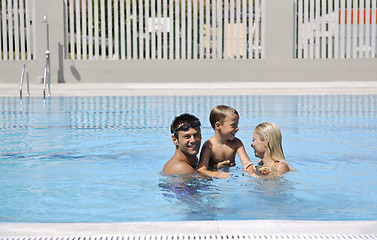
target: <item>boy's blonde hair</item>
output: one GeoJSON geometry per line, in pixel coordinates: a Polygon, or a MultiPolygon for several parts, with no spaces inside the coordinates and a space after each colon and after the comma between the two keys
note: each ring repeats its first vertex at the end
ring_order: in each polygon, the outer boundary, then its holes
{"type": "Polygon", "coordinates": [[[220,122],[221,125],[227,116],[231,116],[231,115],[235,114],[238,116],[239,116],[238,112],[233,108],[229,106],[223,105],[219,105],[215,107],[211,111],[209,119],[212,127],[214,130],[215,128],[215,124],[216,122],[220,122]]]}
{"type": "Polygon", "coordinates": [[[255,128],[255,133],[259,136],[262,141],[268,139],[268,144],[267,149],[269,152],[272,159],[277,162],[283,161],[283,162],[287,163],[285,159],[282,147],[282,136],[279,128],[278,125],[272,122],[264,122],[260,124],[255,128]]]}

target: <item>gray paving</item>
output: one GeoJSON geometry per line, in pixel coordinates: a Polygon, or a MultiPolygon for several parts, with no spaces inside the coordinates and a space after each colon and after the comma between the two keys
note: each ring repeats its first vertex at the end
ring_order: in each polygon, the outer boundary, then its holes
{"type": "MultiPolygon", "coordinates": [[[[157,83],[118,83],[114,82],[108,83],[75,83],[51,84],[51,96],[113,96],[142,95],[255,95],[294,95],[323,94],[377,94],[377,81],[351,81],[345,82],[335,81],[333,82],[225,82],[204,82],[182,83],[161,82],[157,83]]],[[[2,83],[0,86],[0,96],[19,96],[19,84],[14,83],[2,83]]],[[[41,97],[43,93],[43,84],[32,84],[30,87],[30,93],[31,97],[41,97]]],[[[26,83],[23,87],[23,95],[26,96],[26,83]]]]}

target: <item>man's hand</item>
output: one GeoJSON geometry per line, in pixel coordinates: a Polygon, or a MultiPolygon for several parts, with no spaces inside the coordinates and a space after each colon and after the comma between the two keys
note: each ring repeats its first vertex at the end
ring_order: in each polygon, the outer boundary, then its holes
{"type": "Polygon", "coordinates": [[[226,178],[230,178],[231,176],[231,174],[227,172],[215,172],[214,177],[222,179],[226,178]]]}

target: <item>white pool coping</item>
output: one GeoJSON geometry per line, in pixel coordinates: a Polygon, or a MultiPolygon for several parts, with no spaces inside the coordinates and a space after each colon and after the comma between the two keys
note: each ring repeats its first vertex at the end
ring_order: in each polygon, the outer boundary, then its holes
{"type": "MultiPolygon", "coordinates": [[[[240,95],[310,95],[317,94],[321,95],[328,94],[377,94],[377,80],[372,81],[359,81],[305,82],[199,82],[183,83],[161,82],[149,83],[147,82],[135,83],[112,82],[108,83],[84,83],[80,82],[74,83],[51,84],[51,96],[121,96],[144,95],[240,95]]],[[[19,83],[0,83],[0,96],[19,96],[19,83]]],[[[31,97],[41,97],[43,92],[43,84],[30,84],[30,91],[31,97]]],[[[26,84],[23,85],[23,95],[26,96],[26,84]]]]}
{"type": "Polygon", "coordinates": [[[241,221],[193,221],[171,222],[144,222],[122,223],[4,223],[0,224],[0,237],[49,237],[100,236],[151,235],[182,235],[193,234],[197,235],[206,234],[247,234],[252,235],[259,234],[267,234],[272,235],[279,234],[324,235],[377,234],[377,221],[303,221],[281,220],[245,220],[241,221]]]}

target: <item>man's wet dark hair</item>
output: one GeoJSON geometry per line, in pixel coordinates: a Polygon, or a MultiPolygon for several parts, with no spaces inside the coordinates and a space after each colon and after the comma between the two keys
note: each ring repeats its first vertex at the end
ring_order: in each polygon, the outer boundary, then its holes
{"type": "Polygon", "coordinates": [[[184,124],[190,124],[194,122],[198,122],[200,127],[200,120],[195,116],[191,114],[185,113],[184,113],[180,115],[175,117],[172,122],[170,128],[170,129],[172,135],[174,133],[177,138],[177,136],[175,130],[177,130],[179,126],[183,125],[184,124]]]}

